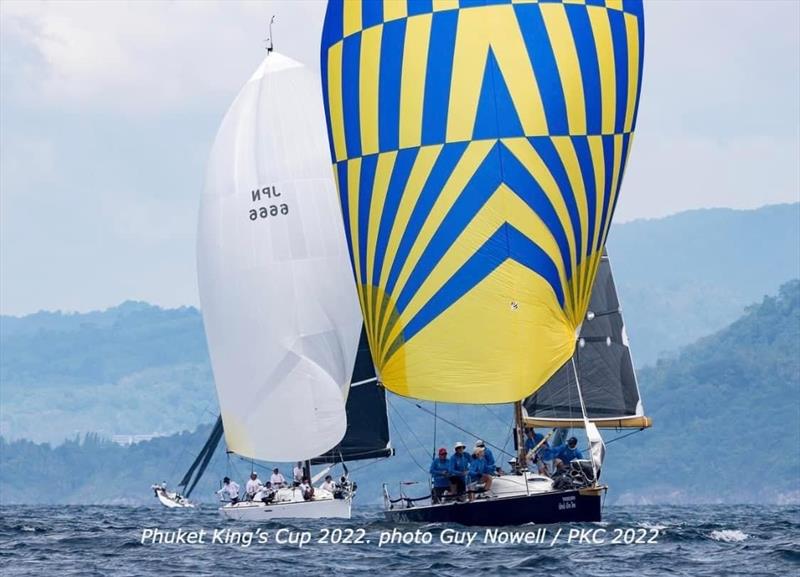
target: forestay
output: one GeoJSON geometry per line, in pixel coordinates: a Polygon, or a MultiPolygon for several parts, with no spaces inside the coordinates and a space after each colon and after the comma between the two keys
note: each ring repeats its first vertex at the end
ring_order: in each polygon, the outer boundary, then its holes
{"type": "Polygon", "coordinates": [[[362,319],[355,294],[334,184],[332,180],[325,139],[325,121],[317,76],[296,61],[271,52],[241,90],[222,122],[211,153],[200,211],[198,237],[198,279],[205,326],[228,449],[246,457],[274,461],[294,461],[318,456],[337,444],[346,431],[345,397],[352,373],[362,319]]]}

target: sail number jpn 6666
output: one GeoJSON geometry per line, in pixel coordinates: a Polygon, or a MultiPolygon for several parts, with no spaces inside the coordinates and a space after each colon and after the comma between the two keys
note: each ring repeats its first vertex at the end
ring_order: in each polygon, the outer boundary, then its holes
{"type": "MultiPolygon", "coordinates": [[[[263,205],[254,207],[249,210],[249,219],[252,221],[273,217],[284,216],[289,213],[289,205],[281,202],[277,202],[273,204],[263,205]]],[[[251,198],[253,203],[269,200],[277,201],[280,200],[281,194],[274,186],[268,186],[263,188],[259,188],[251,190],[251,198]]]]}

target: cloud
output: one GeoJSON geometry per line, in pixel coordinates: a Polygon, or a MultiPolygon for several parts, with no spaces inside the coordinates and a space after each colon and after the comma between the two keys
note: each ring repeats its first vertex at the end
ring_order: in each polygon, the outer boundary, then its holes
{"type": "Polygon", "coordinates": [[[315,33],[318,39],[324,12],[324,3],[309,0],[296,2],[130,2],[85,1],[31,2],[5,2],[1,4],[3,50],[12,55],[3,63],[18,70],[26,69],[26,84],[12,96],[29,99],[33,97],[40,105],[70,108],[89,106],[141,113],[202,108],[212,102],[228,98],[237,90],[263,57],[268,19],[276,13],[275,36],[282,50],[317,67],[318,40],[309,43],[315,33]]]}

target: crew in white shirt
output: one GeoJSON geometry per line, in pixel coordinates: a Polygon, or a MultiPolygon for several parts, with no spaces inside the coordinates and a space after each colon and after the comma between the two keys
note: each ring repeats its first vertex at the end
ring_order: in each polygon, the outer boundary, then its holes
{"type": "Polygon", "coordinates": [[[302,462],[297,462],[296,466],[293,469],[293,480],[298,483],[302,482],[304,476],[303,471],[302,462]]]}
{"type": "Polygon", "coordinates": [[[231,504],[237,503],[239,500],[239,492],[240,488],[238,484],[233,481],[231,481],[229,477],[224,477],[223,482],[223,487],[219,491],[215,492],[222,497],[227,497],[231,504]]]}
{"type": "Polygon", "coordinates": [[[326,475],[324,482],[321,486],[321,489],[325,490],[331,493],[334,493],[336,489],[336,486],[332,479],[331,475],[326,475]]]}
{"type": "Polygon", "coordinates": [[[277,467],[273,469],[273,472],[270,478],[270,482],[272,486],[275,490],[279,489],[285,486],[286,482],[284,476],[280,473],[277,467]]]}
{"type": "Polygon", "coordinates": [[[246,484],[246,496],[247,500],[253,500],[256,494],[260,491],[262,487],[262,483],[258,478],[257,473],[252,472],[249,479],[246,484]]]}

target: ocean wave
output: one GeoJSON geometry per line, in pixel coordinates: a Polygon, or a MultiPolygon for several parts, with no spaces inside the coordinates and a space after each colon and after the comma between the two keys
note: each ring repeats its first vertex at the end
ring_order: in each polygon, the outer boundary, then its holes
{"type": "Polygon", "coordinates": [[[716,530],[711,532],[710,536],[712,540],[727,542],[740,542],[750,538],[747,534],[739,530],[716,530]]]}

